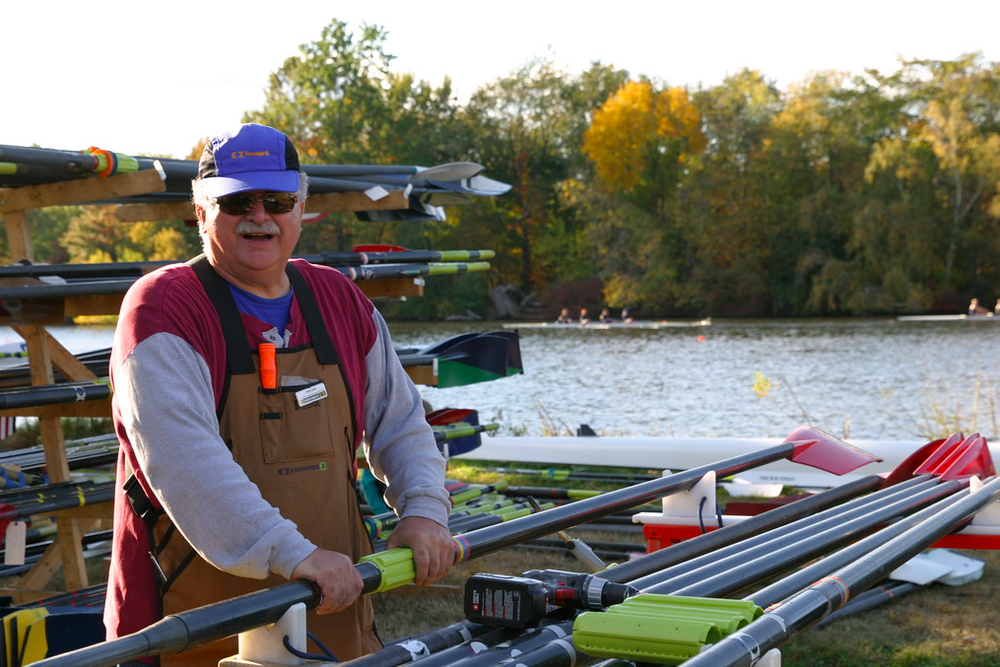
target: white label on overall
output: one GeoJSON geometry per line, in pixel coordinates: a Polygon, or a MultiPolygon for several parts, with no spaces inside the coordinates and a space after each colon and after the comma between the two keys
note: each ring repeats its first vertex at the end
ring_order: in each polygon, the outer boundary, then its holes
{"type": "Polygon", "coordinates": [[[314,403],[327,397],[328,394],[324,383],[320,382],[295,392],[295,396],[298,407],[304,407],[310,404],[314,403]]]}

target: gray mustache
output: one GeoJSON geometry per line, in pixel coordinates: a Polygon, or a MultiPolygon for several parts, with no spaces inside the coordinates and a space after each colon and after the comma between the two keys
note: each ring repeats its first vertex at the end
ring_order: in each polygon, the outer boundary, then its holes
{"type": "Polygon", "coordinates": [[[238,234],[264,234],[279,235],[281,231],[277,224],[272,221],[266,221],[260,224],[247,221],[242,221],[236,225],[234,231],[238,234]]]}

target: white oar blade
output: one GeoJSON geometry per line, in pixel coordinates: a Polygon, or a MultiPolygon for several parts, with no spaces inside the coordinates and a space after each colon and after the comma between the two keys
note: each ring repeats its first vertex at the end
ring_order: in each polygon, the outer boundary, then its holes
{"type": "Polygon", "coordinates": [[[483,176],[477,176],[463,180],[462,183],[471,194],[483,196],[495,196],[504,194],[511,190],[512,186],[483,176]]]}
{"type": "Polygon", "coordinates": [[[412,177],[427,180],[455,181],[472,178],[483,172],[485,168],[483,165],[471,162],[456,162],[454,163],[448,163],[427,168],[418,168],[418,172],[412,177]]]}

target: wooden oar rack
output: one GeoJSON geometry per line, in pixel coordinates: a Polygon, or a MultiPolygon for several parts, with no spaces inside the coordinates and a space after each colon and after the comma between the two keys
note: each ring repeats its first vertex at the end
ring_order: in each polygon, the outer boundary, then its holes
{"type": "MultiPolygon", "coordinates": [[[[118,314],[124,293],[114,293],[38,298],[0,299],[0,324],[12,328],[26,341],[32,386],[54,384],[54,369],[58,369],[69,381],[92,381],[97,377],[46,330],[46,326],[63,324],[68,317],[118,314]]],[[[86,178],[0,190],[0,212],[4,220],[10,263],[34,260],[26,214],[28,210],[61,205],[81,205],[165,191],[165,176],[161,170],[152,169],[100,178],[86,178]]],[[[18,603],[40,597],[61,566],[64,573],[66,590],[79,590],[89,585],[81,541],[84,534],[98,521],[111,521],[113,503],[104,503],[56,512],[57,532],[51,546],[11,592],[18,603]]],[[[31,408],[0,410],[0,416],[37,416],[50,482],[62,482],[70,479],[61,419],[65,417],[111,417],[110,399],[31,408]]],[[[374,202],[363,193],[322,194],[309,197],[306,211],[324,213],[406,209],[410,205],[402,192],[395,191],[374,202]]],[[[119,205],[118,216],[122,222],[184,220],[193,218],[191,203],[119,205]]],[[[422,296],[424,282],[421,278],[408,277],[358,282],[359,286],[370,298],[422,296]]],[[[46,284],[33,278],[0,279],[0,288],[46,284]]]]}

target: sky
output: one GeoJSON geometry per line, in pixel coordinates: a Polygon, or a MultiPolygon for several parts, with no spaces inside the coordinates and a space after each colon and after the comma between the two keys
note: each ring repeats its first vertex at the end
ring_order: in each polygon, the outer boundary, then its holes
{"type": "Polygon", "coordinates": [[[795,0],[620,0],[613,2],[538,0],[506,0],[490,5],[449,0],[431,2],[312,0],[168,0],[159,4],[135,0],[40,0],[5,3],[0,54],[4,65],[0,88],[0,144],[78,150],[93,146],[126,154],[185,157],[201,138],[236,126],[245,112],[262,108],[269,75],[304,44],[319,40],[323,28],[336,18],[355,30],[363,24],[378,25],[388,32],[384,50],[395,56],[394,69],[438,85],[449,75],[460,102],[481,85],[510,74],[536,57],[545,57],[572,76],[580,73],[597,61],[675,85],[712,86],[745,67],[757,69],[783,89],[814,71],[835,70],[859,74],[871,67],[887,74],[898,69],[901,58],[952,59],[977,50],[988,61],[1000,61],[996,27],[1000,22],[1000,1],[842,0],[833,4],[795,0]]]}

